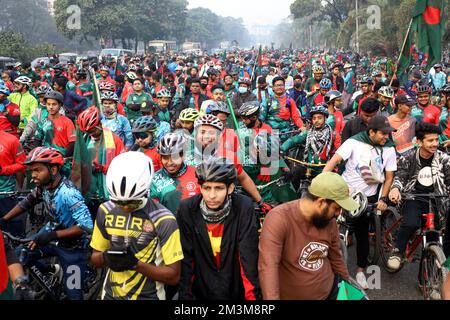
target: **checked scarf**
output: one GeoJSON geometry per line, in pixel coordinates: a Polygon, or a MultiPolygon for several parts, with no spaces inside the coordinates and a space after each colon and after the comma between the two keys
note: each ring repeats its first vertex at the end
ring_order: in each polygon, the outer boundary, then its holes
{"type": "Polygon", "coordinates": [[[305,157],[308,157],[308,154],[316,155],[320,157],[324,161],[328,160],[328,156],[330,152],[332,145],[332,138],[333,130],[330,125],[326,124],[324,126],[318,129],[313,126],[308,133],[306,141],[305,153],[305,157]]]}

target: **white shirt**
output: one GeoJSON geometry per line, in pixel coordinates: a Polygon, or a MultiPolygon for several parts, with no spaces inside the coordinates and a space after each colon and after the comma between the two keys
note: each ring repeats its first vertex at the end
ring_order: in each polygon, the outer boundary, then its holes
{"type": "Polygon", "coordinates": [[[375,148],[364,143],[351,138],[346,140],[336,152],[338,154],[342,157],[344,161],[348,160],[345,167],[345,170],[342,176],[352,190],[362,191],[368,197],[375,195],[377,192],[378,185],[376,184],[368,185],[362,177],[360,173],[360,167],[359,163],[362,156],[367,156],[368,147],[370,148],[372,157],[370,159],[374,159],[377,166],[380,171],[388,171],[392,172],[397,170],[396,156],[395,147],[382,147],[382,160],[381,157],[380,147],[377,152],[375,148]]]}

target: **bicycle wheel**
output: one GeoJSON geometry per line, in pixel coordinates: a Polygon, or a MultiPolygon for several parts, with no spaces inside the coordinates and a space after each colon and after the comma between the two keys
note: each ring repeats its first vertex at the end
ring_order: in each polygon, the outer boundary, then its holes
{"type": "Polygon", "coordinates": [[[98,300],[106,274],[106,268],[96,268],[90,265],[88,265],[86,274],[86,278],[84,282],[85,287],[84,290],[84,300],[98,300]]]}
{"type": "Polygon", "coordinates": [[[396,246],[397,235],[402,221],[402,217],[399,214],[396,209],[392,207],[388,207],[388,209],[384,211],[378,220],[379,222],[380,237],[379,238],[379,252],[381,260],[382,265],[387,272],[391,273],[395,273],[400,271],[401,267],[396,270],[389,268],[387,263],[389,258],[392,251],[396,246]]]}
{"type": "Polygon", "coordinates": [[[431,245],[425,249],[423,258],[421,262],[422,266],[423,292],[425,300],[440,300],[441,298],[442,285],[446,280],[449,272],[447,268],[443,266],[443,265],[446,260],[446,258],[441,247],[437,245],[431,245]]]}
{"type": "Polygon", "coordinates": [[[372,232],[369,236],[369,254],[368,259],[369,265],[376,265],[378,262],[380,255],[380,244],[381,240],[380,239],[381,231],[380,216],[374,211],[371,215],[370,219],[371,219],[372,228],[372,232]]]}

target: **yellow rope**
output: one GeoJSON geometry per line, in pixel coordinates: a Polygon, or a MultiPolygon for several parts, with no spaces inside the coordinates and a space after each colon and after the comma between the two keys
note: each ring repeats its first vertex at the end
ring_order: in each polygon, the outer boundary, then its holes
{"type": "Polygon", "coordinates": [[[296,162],[305,166],[312,167],[323,167],[327,165],[325,164],[313,164],[304,162],[290,157],[284,157],[288,160],[296,162]]]}

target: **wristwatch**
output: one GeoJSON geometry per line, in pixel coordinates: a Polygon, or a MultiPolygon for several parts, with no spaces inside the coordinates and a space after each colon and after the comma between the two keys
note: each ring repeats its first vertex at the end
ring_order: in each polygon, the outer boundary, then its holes
{"type": "Polygon", "coordinates": [[[28,276],[24,275],[23,275],[16,278],[13,283],[13,288],[16,289],[18,287],[23,287],[28,284],[29,280],[28,276]]]}
{"type": "Polygon", "coordinates": [[[384,197],[380,197],[379,200],[380,200],[387,204],[388,202],[388,197],[386,196],[382,196],[384,197]]]}

